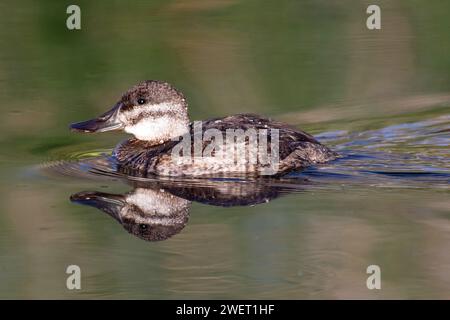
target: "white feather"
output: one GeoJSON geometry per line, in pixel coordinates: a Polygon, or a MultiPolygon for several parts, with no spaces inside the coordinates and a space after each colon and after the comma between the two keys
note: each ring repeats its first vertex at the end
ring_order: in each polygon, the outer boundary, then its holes
{"type": "Polygon", "coordinates": [[[173,138],[179,137],[188,131],[188,124],[187,113],[185,119],[173,119],[175,118],[168,113],[175,113],[181,115],[186,112],[184,107],[178,104],[160,103],[162,104],[157,104],[137,107],[129,111],[124,112],[120,114],[120,120],[125,126],[124,130],[128,133],[133,134],[137,139],[141,140],[161,142],[167,141],[173,138]],[[153,112],[167,112],[169,115],[163,115],[159,117],[144,116],[140,121],[133,123],[133,119],[139,118],[143,114],[149,114],[153,112]]]}
{"type": "Polygon", "coordinates": [[[144,213],[149,214],[168,215],[173,214],[173,212],[179,211],[189,206],[190,202],[187,200],[180,198],[174,196],[169,193],[164,192],[163,190],[157,191],[150,189],[136,188],[133,193],[128,195],[126,199],[127,204],[134,205],[140,208],[144,213]]]}

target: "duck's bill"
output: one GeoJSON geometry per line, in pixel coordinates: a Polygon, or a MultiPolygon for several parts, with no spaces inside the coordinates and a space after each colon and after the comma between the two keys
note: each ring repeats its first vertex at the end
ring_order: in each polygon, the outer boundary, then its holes
{"type": "Polygon", "coordinates": [[[122,129],[122,125],[119,120],[118,116],[120,109],[120,104],[116,104],[113,108],[100,116],[94,119],[89,120],[71,124],[70,127],[71,131],[92,133],[95,132],[102,132],[122,129]]]}
{"type": "Polygon", "coordinates": [[[87,205],[101,210],[108,214],[114,218],[120,221],[119,213],[121,209],[126,203],[123,195],[98,192],[83,191],[75,194],[71,195],[70,200],[73,202],[84,205],[87,205]]]}

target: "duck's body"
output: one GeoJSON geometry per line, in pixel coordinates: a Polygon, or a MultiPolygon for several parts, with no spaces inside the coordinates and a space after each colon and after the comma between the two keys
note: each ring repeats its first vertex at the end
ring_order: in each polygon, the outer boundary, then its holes
{"type": "Polygon", "coordinates": [[[95,119],[72,125],[72,129],[89,132],[102,131],[121,128],[136,136],[119,144],[112,154],[117,162],[120,171],[139,176],[151,174],[177,176],[265,175],[282,175],[292,171],[303,169],[313,164],[326,162],[336,158],[337,154],[321,144],[309,134],[283,123],[251,114],[241,114],[198,122],[190,123],[187,116],[187,104],[183,95],[167,83],[156,81],[146,81],[129,90],[112,110],[95,119]],[[227,135],[231,132],[240,133],[240,137],[229,140],[227,135]],[[230,162],[230,149],[233,157],[230,162]],[[184,146],[180,147],[184,139],[184,146]],[[265,155],[260,154],[264,151],[265,155]]]}
{"type": "MultiPolygon", "coordinates": [[[[267,166],[257,163],[252,164],[247,161],[243,163],[225,163],[221,158],[209,157],[192,158],[188,163],[180,164],[172,155],[174,147],[178,145],[179,141],[169,141],[156,145],[137,139],[133,138],[125,141],[117,146],[112,154],[118,163],[121,171],[130,174],[136,174],[143,173],[161,175],[176,176],[235,175],[233,174],[260,175],[267,166]]],[[[302,169],[316,163],[323,163],[335,159],[337,154],[321,144],[310,135],[282,123],[250,114],[239,114],[231,116],[201,121],[202,134],[211,129],[216,129],[223,133],[223,140],[226,141],[226,129],[241,129],[245,131],[249,129],[257,129],[267,130],[270,139],[271,129],[277,129],[279,137],[279,165],[276,175],[281,175],[291,171],[302,169]]],[[[194,146],[195,137],[194,126],[191,122],[189,133],[191,137],[191,152],[194,153],[194,146]]],[[[201,150],[205,150],[212,141],[202,140],[201,150]]],[[[244,143],[249,144],[248,138],[244,143]]]]}

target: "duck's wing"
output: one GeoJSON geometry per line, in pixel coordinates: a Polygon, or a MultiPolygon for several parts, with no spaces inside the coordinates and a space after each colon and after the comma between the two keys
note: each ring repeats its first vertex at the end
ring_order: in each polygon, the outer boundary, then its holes
{"type": "Polygon", "coordinates": [[[280,160],[284,159],[294,152],[298,148],[303,148],[309,144],[322,146],[319,141],[318,141],[311,135],[288,124],[254,114],[238,114],[221,118],[216,118],[208,120],[202,122],[202,127],[203,131],[210,129],[217,129],[224,132],[228,129],[240,129],[244,130],[253,129],[268,129],[267,133],[269,138],[273,135],[273,129],[278,130],[280,160]]]}
{"type": "Polygon", "coordinates": [[[284,135],[287,134],[293,135],[297,141],[306,141],[314,143],[319,143],[313,136],[291,125],[254,114],[237,114],[221,118],[216,118],[203,121],[202,124],[204,130],[215,128],[224,131],[229,128],[244,129],[242,130],[251,129],[279,129],[284,135]]]}

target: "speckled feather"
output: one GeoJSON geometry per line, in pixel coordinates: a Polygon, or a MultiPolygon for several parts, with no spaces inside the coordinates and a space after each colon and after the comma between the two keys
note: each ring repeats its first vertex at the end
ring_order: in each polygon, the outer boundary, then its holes
{"type": "MultiPolygon", "coordinates": [[[[336,158],[337,154],[318,142],[314,137],[289,125],[251,114],[239,114],[222,118],[216,118],[208,120],[202,122],[202,131],[204,132],[209,129],[218,129],[224,134],[227,129],[268,129],[268,136],[270,140],[270,129],[279,129],[279,156],[280,162],[279,169],[276,175],[282,175],[292,171],[302,169],[312,164],[326,162],[336,158]]],[[[118,160],[119,170],[127,174],[140,176],[150,174],[175,175],[227,175],[235,173],[243,174],[241,172],[233,172],[219,162],[209,168],[186,164],[181,166],[173,162],[171,158],[171,151],[178,141],[170,141],[155,146],[148,142],[139,140],[133,138],[126,141],[117,146],[114,152],[114,157],[118,160]]],[[[257,164],[246,168],[245,175],[259,175],[262,167],[257,164]]],[[[203,141],[202,151],[211,142],[203,141]]],[[[193,127],[191,123],[190,129],[193,136],[193,127]]],[[[195,139],[191,139],[192,145],[195,139]]],[[[268,148],[270,152],[270,142],[268,148]]]]}

